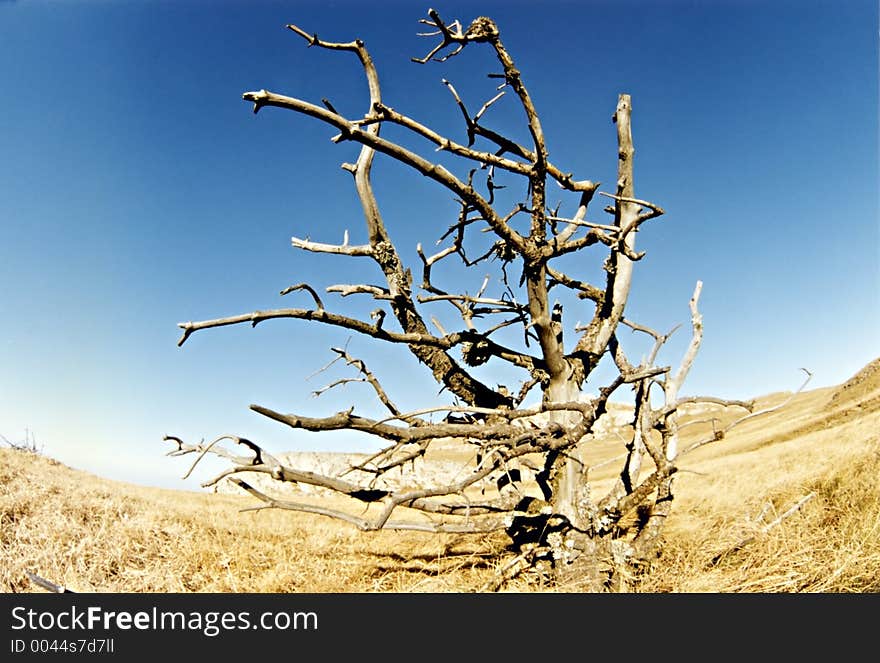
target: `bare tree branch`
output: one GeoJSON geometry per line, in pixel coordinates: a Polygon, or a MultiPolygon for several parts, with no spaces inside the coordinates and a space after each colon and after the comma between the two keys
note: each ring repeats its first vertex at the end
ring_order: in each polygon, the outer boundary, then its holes
{"type": "Polygon", "coordinates": [[[388,289],[377,286],[362,284],[337,284],[326,287],[326,292],[338,292],[343,298],[355,294],[368,294],[372,295],[374,299],[381,300],[393,300],[388,289]]]}
{"type": "Polygon", "coordinates": [[[280,291],[280,295],[283,296],[297,290],[307,290],[311,295],[317,307],[318,311],[324,311],[324,306],[322,301],[315,290],[311,286],[306,283],[300,283],[288,287],[280,291]]]}
{"type": "Polygon", "coordinates": [[[489,152],[483,152],[467,147],[437,133],[431,129],[383,104],[373,106],[374,115],[357,123],[361,125],[379,121],[388,121],[411,130],[438,146],[438,151],[445,151],[477,162],[484,165],[492,165],[517,174],[527,176],[530,172],[530,165],[502,157],[489,152]]]}
{"type": "Polygon", "coordinates": [[[348,244],[348,239],[347,234],[342,244],[336,245],[312,242],[307,239],[301,239],[296,237],[292,237],[291,242],[293,247],[312,252],[333,254],[351,256],[359,256],[374,257],[374,252],[373,247],[369,245],[365,245],[353,246],[348,244]]]}
{"type": "Polygon", "coordinates": [[[247,323],[255,326],[261,322],[273,319],[289,318],[309,320],[353,330],[380,340],[399,343],[426,345],[441,348],[450,348],[465,341],[461,334],[454,334],[444,337],[436,337],[430,334],[416,333],[396,333],[379,329],[374,325],[349,317],[331,313],[324,310],[300,309],[275,309],[197,322],[187,322],[177,324],[183,331],[177,346],[181,346],[195,332],[205,329],[247,323]]]}
{"type": "Polygon", "coordinates": [[[346,361],[348,365],[355,366],[373,388],[382,403],[384,404],[391,414],[396,416],[400,414],[398,407],[392,402],[374,374],[370,371],[362,360],[352,357],[345,349],[339,348],[332,348],[333,352],[346,361]]]}
{"type": "Polygon", "coordinates": [[[473,205],[497,234],[518,250],[522,250],[524,246],[524,238],[504,223],[487,201],[472,187],[462,182],[441,165],[433,163],[415,153],[392,142],[386,140],[373,133],[359,129],[356,124],[335,113],[305,101],[269,92],[265,90],[243,93],[243,99],[254,103],[254,113],[266,106],[270,106],[288,109],[319,119],[341,130],[344,140],[353,140],[389,156],[409,166],[423,175],[436,181],[473,205]]]}
{"type": "MultiPolygon", "coordinates": [[[[598,358],[603,354],[622,315],[629,293],[632,275],[632,260],[619,251],[612,251],[607,268],[607,281],[602,305],[598,306],[592,321],[576,346],[576,350],[598,358]]],[[[614,117],[616,125],[619,149],[617,191],[618,197],[614,225],[618,228],[627,228],[638,216],[638,205],[625,201],[634,197],[633,158],[634,150],[631,131],[631,100],[629,95],[621,94],[614,117]]],[[[634,248],[634,234],[630,233],[623,238],[623,246],[631,250],[634,248]]]]}
{"type": "Polygon", "coordinates": [[[765,534],[801,509],[804,505],[816,496],[816,492],[811,492],[801,498],[791,507],[771,522],[762,527],[758,534],[749,536],[743,539],[733,546],[718,554],[713,557],[710,563],[711,566],[715,566],[723,559],[731,554],[740,550],[754,541],[761,535],[765,534]]]}
{"type": "Polygon", "coordinates": [[[26,573],[28,577],[33,583],[50,592],[55,593],[75,593],[74,591],[62,585],[53,582],[31,572],[27,571],[26,573]]]}
{"type": "Polygon", "coordinates": [[[812,373],[805,368],[800,368],[807,376],[803,383],[787,398],[781,403],[775,406],[763,409],[756,412],[752,412],[735,420],[722,429],[715,432],[712,437],[700,440],[690,445],[679,454],[682,455],[689,453],[707,444],[723,439],[730,430],[748,420],[777,411],[787,406],[806,386],[810,381],[812,377],[812,373]]]}

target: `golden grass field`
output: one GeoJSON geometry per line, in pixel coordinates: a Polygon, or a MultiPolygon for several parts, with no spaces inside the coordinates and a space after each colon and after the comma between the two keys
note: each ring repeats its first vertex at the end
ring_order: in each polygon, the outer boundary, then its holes
{"type": "MultiPolygon", "coordinates": [[[[240,513],[238,509],[255,505],[252,497],[149,488],[112,481],[75,470],[34,452],[0,448],[0,590],[8,593],[42,591],[25,574],[30,571],[80,592],[478,592],[492,580],[506,553],[504,535],[438,535],[387,532],[363,533],[351,526],[314,515],[272,510],[240,513]]],[[[744,422],[721,441],[704,447],[681,460],[674,509],[666,527],[662,554],[655,567],[634,584],[637,592],[880,592],[880,358],[842,385],[802,392],[781,410],[744,422]],[[810,492],[816,495],[790,516],[765,532],[764,528],[810,492]],[[750,536],[755,539],[713,563],[714,558],[750,536]]],[[[507,587],[508,592],[566,591],[520,577],[507,587]]],[[[757,400],[759,408],[784,402],[788,394],[772,394],[757,400]]],[[[684,442],[701,434],[700,426],[689,426],[684,442]]],[[[621,452],[610,447],[595,450],[597,457],[621,452]]]]}

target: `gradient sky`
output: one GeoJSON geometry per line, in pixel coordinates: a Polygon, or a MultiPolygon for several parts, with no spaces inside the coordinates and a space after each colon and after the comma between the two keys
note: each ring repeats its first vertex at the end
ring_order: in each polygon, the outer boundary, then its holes
{"type": "MultiPolygon", "coordinates": [[[[328,346],[345,344],[368,362],[402,406],[415,408],[435,401],[437,388],[401,347],[372,348],[362,336],[291,320],[199,332],[179,349],[177,323],[309,303],[303,292],[280,298],[278,292],[291,283],[377,282],[371,262],[300,253],[290,246],[291,235],[338,243],[347,227],[355,244],[365,240],[357,196],[340,163],[356,158],[357,146],[331,144],[332,130],[313,119],[270,108],[255,116],[240,94],[263,88],[316,102],[325,96],[352,118],[364,113],[367,97],[362,72],[353,55],[310,49],[283,25],[293,22],[330,40],[364,39],[378,66],[386,103],[463,141],[462,119],[439,79],[449,78],[474,110],[495,92],[485,73],[498,69],[486,47],[471,47],[447,64],[413,64],[431,45],[416,35],[429,4],[331,2],[101,2],[0,0],[0,435],[19,441],[28,430],[47,455],[102,476],[176,488],[195,488],[217,465],[181,482],[189,461],[165,458],[164,433],[195,441],[229,433],[249,437],[274,450],[307,449],[366,450],[369,441],[340,434],[318,435],[291,431],[247,410],[250,403],[319,417],[356,403],[369,414],[376,397],[354,384],[315,399],[310,392],[347,373],[337,368],[312,376],[333,357],[328,346]]],[[[742,398],[798,387],[804,366],[814,373],[810,388],[841,383],[880,353],[880,222],[878,218],[878,11],[876,1],[724,1],[507,2],[434,3],[446,20],[494,17],[542,116],[552,160],[578,177],[599,180],[613,191],[616,144],[611,118],[619,92],[632,94],[637,195],[663,206],[668,213],[639,232],[640,247],[649,253],[636,267],[629,317],[664,331],[689,319],[688,300],[697,280],[703,280],[704,344],[683,393],[742,398]]],[[[390,231],[414,268],[416,241],[430,248],[453,219],[455,204],[439,187],[379,157],[373,180],[390,231]]],[[[487,124],[524,135],[512,98],[487,113],[487,124]]],[[[363,315],[376,304],[325,297],[331,310],[363,315]]],[[[689,335],[683,330],[670,345],[668,361],[675,362],[689,335]]],[[[569,212],[573,200],[553,191],[569,212]]],[[[596,264],[584,266],[586,277],[598,275],[596,264]]]]}

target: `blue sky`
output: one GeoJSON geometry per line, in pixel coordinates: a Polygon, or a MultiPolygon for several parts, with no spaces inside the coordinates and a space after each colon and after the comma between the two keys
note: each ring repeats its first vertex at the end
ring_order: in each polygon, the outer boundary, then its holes
{"type": "MultiPolygon", "coordinates": [[[[485,73],[498,69],[486,48],[472,47],[445,64],[416,65],[409,58],[427,53],[430,42],[416,36],[429,4],[384,2],[367,12],[356,2],[53,2],[0,0],[0,285],[0,434],[17,441],[27,428],[49,456],[114,479],[190,489],[206,476],[180,481],[188,462],[165,458],[164,433],[195,441],[228,433],[250,437],[273,449],[366,449],[364,439],[290,431],[247,410],[250,403],[317,416],[356,404],[367,413],[375,411],[375,397],[355,384],[314,399],[309,392],[346,373],[334,368],[314,376],[333,356],[328,346],[346,344],[379,374],[402,405],[415,408],[435,400],[437,388],[400,347],[376,347],[346,332],[289,320],[200,332],[178,349],[178,322],[309,303],[305,294],[277,295],[291,283],[376,282],[369,262],[299,253],[289,245],[293,235],[337,243],[348,228],[355,243],[365,239],[352,179],[338,165],[355,158],[357,147],[328,142],[334,132],[311,119],[273,108],[254,116],[240,94],[263,88],[316,102],[325,96],[351,118],[365,112],[366,85],[352,55],[310,49],[283,25],[293,22],[330,40],[364,39],[379,68],[385,103],[462,140],[461,117],[439,79],[449,78],[474,110],[495,92],[485,73]]],[[[435,2],[446,20],[488,14],[496,20],[542,116],[552,160],[577,176],[614,184],[616,161],[612,114],[619,92],[632,94],[637,195],[663,206],[668,213],[639,232],[640,247],[649,252],[635,272],[629,316],[663,331],[689,318],[687,303],[696,281],[703,280],[704,345],[683,392],[743,398],[797,387],[802,365],[814,373],[812,388],[840,383],[880,353],[880,221],[878,217],[878,12],[876,2],[627,0],[623,2],[435,2]]],[[[373,180],[389,229],[413,267],[417,241],[431,247],[452,220],[456,205],[437,186],[387,160],[377,159],[373,180]]],[[[524,129],[510,98],[487,113],[488,124],[523,136],[524,129]]],[[[362,316],[374,303],[326,297],[329,308],[362,316]]],[[[679,331],[666,358],[675,362],[688,334],[679,331]]],[[[597,276],[597,265],[583,264],[585,277],[597,276]]]]}

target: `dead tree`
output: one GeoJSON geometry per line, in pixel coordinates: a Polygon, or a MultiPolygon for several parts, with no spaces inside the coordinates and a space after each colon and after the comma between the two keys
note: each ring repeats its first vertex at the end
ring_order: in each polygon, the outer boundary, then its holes
{"type": "MultiPolygon", "coordinates": [[[[328,42],[294,25],[286,26],[312,47],[355,54],[369,83],[369,102],[362,117],[343,117],[327,99],[318,104],[264,90],[243,93],[255,113],[272,106],[317,119],[339,131],[332,141],[360,144],[358,160],[341,166],[353,175],[369,237],[365,244],[329,244],[293,237],[293,246],[299,250],[373,260],[383,276],[381,284],[341,284],[326,289],[341,296],[365,295],[379,303],[369,321],[334,311],[307,282],[285,288],[281,295],[304,290],[314,305],[253,312],[226,318],[183,323],[179,346],[198,330],[287,318],[345,329],[378,342],[396,344],[416,355],[453,401],[411,412],[402,411],[366,364],[343,348],[333,349],[373,390],[389,413],[385,418],[364,417],[351,408],[323,418],[283,413],[253,404],[251,409],[291,428],[312,431],[355,431],[381,440],[382,449],[351,472],[333,476],[289,467],[251,440],[229,435],[209,443],[189,444],[174,436],[164,438],[178,445],[169,455],[197,454],[196,462],[209,453],[229,458],[233,465],[205,486],[227,478],[262,501],[258,508],[279,508],[316,513],[350,523],[363,530],[395,529],[434,532],[507,532],[517,555],[505,568],[509,576],[524,568],[545,567],[567,587],[596,591],[625,588],[628,578],[656,554],[662,525],[671,508],[678,457],[678,407],[687,400],[678,395],[703,338],[698,283],[690,303],[692,338],[678,367],[654,365],[668,337],[624,317],[634,266],[645,255],[635,247],[638,230],[665,210],[637,196],[633,173],[632,106],[629,94],[621,94],[613,115],[618,143],[616,184],[606,193],[592,180],[578,178],[550,160],[537,108],[493,20],[481,16],[466,27],[429,10],[425,23],[437,44],[415,63],[443,62],[469,48],[491,48],[500,66],[499,88],[474,114],[449,81],[443,81],[463,118],[467,140],[458,142],[384,103],[375,65],[363,41],[328,42]],[[416,286],[383,219],[370,179],[375,155],[393,159],[436,183],[457,201],[458,213],[441,235],[441,249],[430,256],[418,245],[420,282],[416,286]],[[635,391],[634,418],[613,488],[596,495],[578,449],[587,443],[612,394],[624,384],[635,391]],[[420,487],[384,480],[392,470],[405,471],[440,439],[474,449],[472,466],[455,480],[420,487]],[[351,498],[352,509],[286,500],[256,489],[236,475],[259,471],[279,481],[317,486],[351,498]],[[486,113],[506,94],[521,108],[529,139],[523,144],[490,128],[486,113]],[[493,264],[494,277],[476,278],[471,293],[448,290],[431,275],[440,261],[456,261],[466,269],[493,264]],[[400,126],[461,163],[459,173],[380,134],[384,123],[400,126]],[[562,258],[575,254],[596,261],[604,266],[604,283],[594,284],[561,267],[562,258]],[[623,328],[653,337],[652,351],[638,365],[628,360],[621,342],[623,328]],[[479,374],[497,364],[523,371],[519,390],[491,387],[479,374]],[[583,386],[605,356],[614,363],[616,376],[588,398],[583,386]],[[448,331],[430,312],[436,306],[451,307],[461,319],[460,329],[448,331]],[[504,181],[522,191],[522,198],[507,208],[496,193],[504,181]],[[590,205],[598,195],[609,201],[602,223],[589,218],[590,205]],[[567,197],[568,215],[547,203],[550,186],[567,197]],[[492,247],[477,256],[471,247],[478,232],[491,233],[492,247]],[[249,453],[241,457],[217,444],[226,438],[245,447],[249,453]],[[502,331],[520,328],[517,344],[499,340],[502,331]],[[578,318],[589,322],[565,332],[565,322],[578,318]],[[533,406],[524,405],[529,395],[541,393],[533,406]]],[[[707,399],[722,405],[750,408],[750,404],[707,399]]],[[[723,429],[689,448],[724,437],[723,429]]]]}

